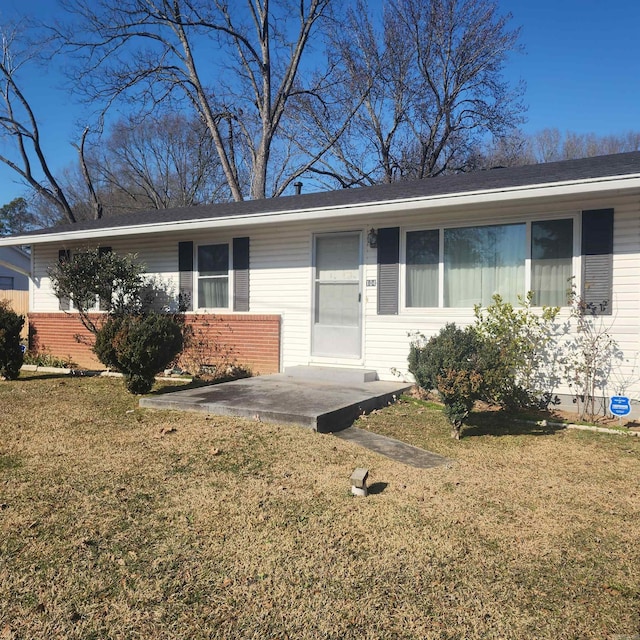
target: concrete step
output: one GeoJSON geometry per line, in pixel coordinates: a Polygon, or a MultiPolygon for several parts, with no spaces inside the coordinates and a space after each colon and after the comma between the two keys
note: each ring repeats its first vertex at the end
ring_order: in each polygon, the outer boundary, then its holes
{"type": "Polygon", "coordinates": [[[302,379],[312,381],[323,381],[346,384],[359,384],[377,381],[378,377],[377,371],[369,369],[346,368],[338,367],[314,366],[291,366],[284,369],[284,375],[297,379],[302,379]]]}

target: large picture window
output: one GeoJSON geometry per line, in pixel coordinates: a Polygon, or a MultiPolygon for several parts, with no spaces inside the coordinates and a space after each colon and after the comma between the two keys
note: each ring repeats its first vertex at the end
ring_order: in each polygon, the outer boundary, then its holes
{"type": "Polygon", "coordinates": [[[444,233],[444,307],[472,307],[477,304],[487,305],[491,304],[493,295],[500,294],[506,302],[517,303],[518,295],[523,295],[525,284],[526,224],[514,224],[446,229],[444,233]]]}
{"type": "Polygon", "coordinates": [[[519,296],[524,296],[528,288],[534,292],[534,304],[538,306],[562,306],[567,304],[567,283],[573,274],[574,222],[572,218],[522,223],[410,231],[406,232],[405,261],[405,307],[410,308],[429,308],[441,306],[452,308],[472,308],[475,304],[490,305],[494,295],[498,294],[507,302],[517,305],[519,296]]]}
{"type": "Polygon", "coordinates": [[[215,244],[199,246],[197,254],[198,262],[198,308],[228,308],[229,304],[229,244],[215,244]]]}

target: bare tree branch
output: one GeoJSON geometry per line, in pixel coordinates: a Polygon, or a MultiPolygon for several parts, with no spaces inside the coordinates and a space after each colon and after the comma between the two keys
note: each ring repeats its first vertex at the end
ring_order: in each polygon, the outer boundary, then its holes
{"type": "MultiPolygon", "coordinates": [[[[279,175],[297,175],[309,162],[287,152],[292,134],[284,124],[292,109],[291,98],[302,87],[301,64],[310,64],[307,57],[311,34],[319,30],[319,23],[328,13],[332,0],[297,0],[297,11],[288,5],[290,1],[246,0],[245,4],[211,0],[66,0],[63,4],[77,22],[66,29],[56,27],[68,50],[82,59],[83,88],[88,99],[108,102],[131,100],[151,111],[168,99],[187,99],[207,128],[214,144],[233,199],[261,198],[281,192],[279,175]]],[[[304,81],[323,76],[305,73],[304,81]]]]}
{"type": "Polygon", "coordinates": [[[58,209],[69,222],[75,222],[76,218],[62,189],[50,169],[41,145],[40,132],[36,118],[29,102],[16,81],[16,75],[20,65],[16,62],[15,53],[12,49],[16,33],[6,32],[0,35],[2,42],[2,55],[0,63],[0,82],[2,86],[2,105],[0,105],[0,134],[15,143],[21,162],[16,161],[5,155],[0,155],[0,160],[16,172],[38,193],[58,209]],[[40,180],[35,176],[32,160],[44,176],[44,180],[40,180]]]}

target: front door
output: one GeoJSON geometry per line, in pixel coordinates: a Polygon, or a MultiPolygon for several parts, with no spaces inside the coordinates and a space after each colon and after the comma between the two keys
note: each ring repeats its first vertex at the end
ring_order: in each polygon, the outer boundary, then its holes
{"type": "Polygon", "coordinates": [[[314,299],[312,341],[312,355],[349,358],[361,358],[361,235],[357,232],[316,235],[314,245],[314,299]]]}

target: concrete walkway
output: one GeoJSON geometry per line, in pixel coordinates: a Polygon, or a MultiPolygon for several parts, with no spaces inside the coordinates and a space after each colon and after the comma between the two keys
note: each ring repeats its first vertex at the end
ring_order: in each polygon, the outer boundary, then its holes
{"type": "Polygon", "coordinates": [[[226,383],[173,391],[144,397],[140,401],[140,407],[203,412],[211,414],[235,416],[268,422],[296,424],[325,433],[330,433],[391,458],[417,467],[428,468],[446,463],[447,459],[390,438],[352,427],[353,422],[361,415],[391,404],[411,386],[406,383],[378,381],[376,371],[313,367],[293,367],[280,374],[260,376],[226,383]]]}
{"type": "Polygon", "coordinates": [[[371,432],[352,426],[348,428],[334,433],[336,437],[352,442],[396,461],[419,468],[427,469],[445,465],[451,462],[449,459],[389,437],[371,432]]]}

